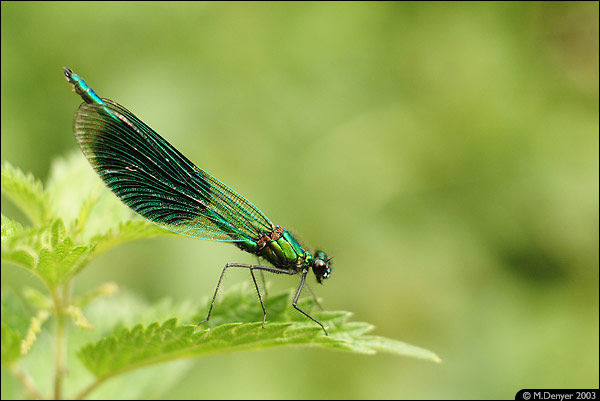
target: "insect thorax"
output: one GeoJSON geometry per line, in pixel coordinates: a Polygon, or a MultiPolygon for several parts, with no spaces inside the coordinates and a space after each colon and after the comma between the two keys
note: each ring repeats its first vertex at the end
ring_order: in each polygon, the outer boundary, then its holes
{"type": "Polygon", "coordinates": [[[276,267],[289,270],[299,271],[306,267],[310,266],[313,258],[311,253],[304,249],[294,237],[286,230],[277,225],[269,234],[265,234],[253,242],[247,241],[238,243],[238,247],[244,250],[255,254],[265,259],[276,267]]]}

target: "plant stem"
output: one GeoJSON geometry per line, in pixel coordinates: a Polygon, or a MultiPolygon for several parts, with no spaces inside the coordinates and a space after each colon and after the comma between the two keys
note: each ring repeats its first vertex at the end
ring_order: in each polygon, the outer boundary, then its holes
{"type": "Polygon", "coordinates": [[[26,391],[32,398],[40,400],[44,399],[44,397],[39,391],[34,381],[18,364],[14,363],[14,364],[9,365],[9,369],[13,374],[23,385],[26,391]]]}
{"type": "Polygon", "coordinates": [[[56,315],[55,355],[54,390],[54,399],[62,399],[63,391],[62,386],[63,384],[64,374],[66,370],[66,355],[67,317],[65,311],[68,304],[69,292],[69,284],[62,285],[64,286],[59,286],[52,291],[56,315]]]}
{"type": "Polygon", "coordinates": [[[87,387],[80,393],[73,398],[77,400],[82,400],[87,398],[92,391],[94,390],[108,378],[109,377],[104,377],[106,378],[101,378],[97,379],[87,387]]]}
{"type": "Polygon", "coordinates": [[[62,384],[65,367],[64,354],[65,356],[66,324],[65,315],[57,316],[56,342],[55,347],[55,369],[54,392],[54,398],[58,400],[62,398],[62,384]]]}

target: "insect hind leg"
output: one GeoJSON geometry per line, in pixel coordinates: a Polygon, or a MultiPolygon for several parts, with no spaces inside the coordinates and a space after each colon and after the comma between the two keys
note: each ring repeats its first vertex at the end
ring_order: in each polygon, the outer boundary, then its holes
{"type": "Polygon", "coordinates": [[[293,275],[297,272],[277,268],[268,266],[244,264],[236,263],[227,263],[223,269],[216,287],[211,303],[207,317],[202,321],[198,325],[205,323],[209,320],[214,306],[217,294],[222,282],[224,275],[228,268],[233,267],[240,267],[250,269],[251,275],[258,294],[259,301],[263,310],[263,329],[266,319],[266,310],[264,306],[258,285],[256,279],[254,275],[254,270],[264,271],[277,274],[284,274],[293,275]]]}

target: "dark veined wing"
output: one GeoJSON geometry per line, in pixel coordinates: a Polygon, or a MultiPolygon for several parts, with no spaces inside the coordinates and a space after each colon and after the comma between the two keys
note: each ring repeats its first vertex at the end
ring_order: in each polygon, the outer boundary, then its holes
{"type": "Polygon", "coordinates": [[[251,240],[271,231],[274,225],[259,209],[229,187],[196,166],[163,138],[122,106],[108,99],[102,99],[105,104],[83,103],[76,111],[73,124],[76,138],[83,152],[95,170],[112,192],[134,211],[155,224],[174,232],[197,238],[226,241],[238,241],[251,240]]]}

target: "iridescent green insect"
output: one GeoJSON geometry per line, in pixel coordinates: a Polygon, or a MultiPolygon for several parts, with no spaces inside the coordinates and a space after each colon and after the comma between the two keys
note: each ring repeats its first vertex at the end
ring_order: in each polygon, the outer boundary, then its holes
{"type": "Polygon", "coordinates": [[[101,98],[76,74],[64,66],[65,77],[84,101],[76,111],[73,122],[75,135],[82,151],[92,166],[111,191],[124,203],[137,213],[153,223],[170,231],[192,237],[233,243],[243,250],[268,261],[272,266],[229,263],[223,268],[207,317],[202,323],[209,320],[218,290],[226,271],[230,267],[240,267],[249,269],[263,310],[263,328],[266,320],[266,312],[255,276],[254,270],[279,274],[300,275],[300,283],[293,301],[294,308],[320,325],[327,332],[321,323],[298,307],[297,303],[308,273],[311,268],[318,282],[330,277],[332,270],[330,259],[323,251],[316,251],[314,255],[303,247],[287,230],[275,225],[256,207],[242,196],[212,176],[196,166],[163,138],[122,106],[110,100],[101,98]]]}

